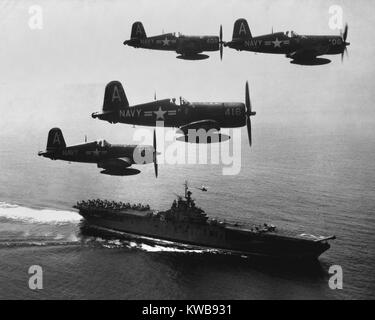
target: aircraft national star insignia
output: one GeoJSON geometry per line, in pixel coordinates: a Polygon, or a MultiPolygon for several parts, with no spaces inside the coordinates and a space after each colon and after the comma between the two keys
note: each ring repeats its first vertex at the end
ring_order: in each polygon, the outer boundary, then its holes
{"type": "Polygon", "coordinates": [[[274,42],[273,40],[272,43],[273,43],[275,48],[277,47],[281,47],[281,43],[284,42],[277,39],[279,38],[276,38],[274,42]]]}
{"type": "Polygon", "coordinates": [[[164,120],[164,115],[166,112],[167,111],[162,111],[161,107],[159,107],[158,111],[154,111],[154,113],[155,113],[157,117],[156,118],[157,120],[160,119],[164,120]]]}
{"type": "Polygon", "coordinates": [[[168,40],[167,36],[163,41],[162,39],[163,45],[164,46],[168,46],[170,41],[171,40],[168,40]]]}

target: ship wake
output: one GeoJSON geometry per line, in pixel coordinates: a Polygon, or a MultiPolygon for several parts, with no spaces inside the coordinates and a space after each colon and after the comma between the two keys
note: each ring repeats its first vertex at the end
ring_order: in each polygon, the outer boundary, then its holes
{"type": "Polygon", "coordinates": [[[63,224],[66,223],[77,223],[81,220],[81,216],[77,213],[73,211],[69,211],[50,209],[37,209],[11,204],[4,202],[0,202],[0,218],[11,220],[21,221],[33,223],[63,224]]]}

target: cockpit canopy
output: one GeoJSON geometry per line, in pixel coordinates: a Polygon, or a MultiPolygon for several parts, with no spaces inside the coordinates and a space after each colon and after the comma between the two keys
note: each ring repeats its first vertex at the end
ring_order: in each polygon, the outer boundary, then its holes
{"type": "Polygon", "coordinates": [[[181,97],[180,98],[180,105],[189,105],[190,104],[185,98],[181,97]]]}
{"type": "Polygon", "coordinates": [[[98,140],[97,143],[98,146],[103,148],[104,147],[109,147],[110,145],[110,143],[103,139],[102,140],[98,140]]]}
{"type": "MultiPolygon", "coordinates": [[[[181,97],[179,97],[179,105],[188,105],[190,104],[185,98],[181,97]]],[[[176,105],[176,98],[172,98],[171,101],[171,103],[176,105]]]]}
{"type": "Polygon", "coordinates": [[[292,38],[300,36],[295,32],[293,30],[291,31],[286,31],[285,34],[287,37],[292,38]]]}

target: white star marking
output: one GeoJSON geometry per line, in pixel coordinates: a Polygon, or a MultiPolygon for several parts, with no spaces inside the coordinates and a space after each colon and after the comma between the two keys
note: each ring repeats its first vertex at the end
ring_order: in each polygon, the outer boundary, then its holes
{"type": "Polygon", "coordinates": [[[154,113],[155,113],[157,117],[156,118],[157,120],[160,119],[164,120],[164,115],[166,112],[167,111],[162,111],[161,107],[159,107],[158,111],[154,111],[154,113]]]}
{"type": "Polygon", "coordinates": [[[276,38],[276,40],[271,42],[274,44],[274,48],[279,47],[281,47],[281,43],[284,42],[277,39],[279,38],[276,38]]]}
{"type": "Polygon", "coordinates": [[[163,44],[163,46],[168,46],[170,41],[171,40],[166,39],[168,38],[166,36],[165,40],[162,40],[163,44]]]}
{"type": "Polygon", "coordinates": [[[94,149],[96,150],[92,152],[94,154],[92,155],[99,156],[100,152],[98,149],[94,149]]]}

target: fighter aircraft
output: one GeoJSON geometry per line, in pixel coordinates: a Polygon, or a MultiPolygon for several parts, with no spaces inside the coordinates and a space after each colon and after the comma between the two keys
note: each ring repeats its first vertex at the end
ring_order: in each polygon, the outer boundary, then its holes
{"type": "Polygon", "coordinates": [[[200,53],[207,51],[215,51],[220,50],[220,57],[222,58],[223,51],[222,28],[220,25],[220,36],[187,36],[180,34],[170,33],[149,37],[146,36],[145,30],[141,22],[136,22],[132,24],[131,39],[124,41],[123,45],[128,45],[137,48],[141,48],[168,51],[174,51],[180,55],[176,58],[188,60],[199,60],[206,59],[210,56],[200,53]]]}
{"type": "Polygon", "coordinates": [[[197,187],[197,189],[202,191],[203,192],[207,192],[208,191],[207,187],[206,187],[202,185],[201,187],[197,187]]]}
{"type": "Polygon", "coordinates": [[[145,145],[116,145],[108,143],[106,140],[101,140],[67,147],[61,130],[58,128],[53,128],[49,131],[46,151],[40,151],[37,155],[56,160],[63,160],[73,162],[96,163],[98,168],[104,169],[100,173],[111,175],[132,175],[140,173],[140,170],[129,167],[134,164],[141,164],[154,163],[154,167],[156,178],[158,175],[158,169],[156,147],[156,138],[154,130],[153,146],[145,145]]]}
{"type": "Polygon", "coordinates": [[[316,65],[330,63],[330,59],[316,58],[322,55],[330,55],[341,54],[342,61],[345,53],[347,54],[347,46],[351,44],[346,42],[348,31],[348,25],[346,25],[344,31],[340,36],[322,35],[299,35],[293,31],[289,32],[280,32],[254,37],[252,35],[247,22],[245,19],[239,19],[235,21],[233,32],[232,41],[225,43],[223,45],[241,51],[243,50],[255,52],[279,54],[285,54],[287,58],[293,59],[290,63],[306,65],[316,65]]]}
{"type": "Polygon", "coordinates": [[[247,81],[246,84],[245,104],[240,102],[189,102],[180,97],[178,104],[175,98],[159,100],[133,106],[130,107],[122,85],[119,81],[112,81],[106,85],[102,112],[94,112],[91,117],[107,121],[110,123],[122,123],[145,126],[157,126],[157,122],[163,121],[163,127],[172,127],[179,128],[179,132],[188,138],[189,129],[197,130],[201,129],[208,130],[212,130],[219,133],[221,128],[228,128],[241,127],[247,125],[248,135],[250,147],[252,143],[251,126],[250,117],[256,114],[252,109],[249,93],[249,87],[247,81]]]}

